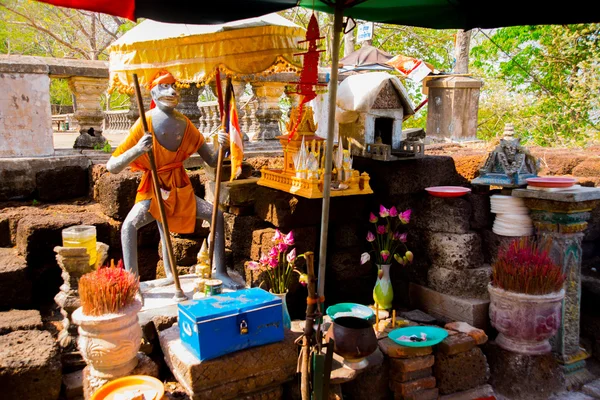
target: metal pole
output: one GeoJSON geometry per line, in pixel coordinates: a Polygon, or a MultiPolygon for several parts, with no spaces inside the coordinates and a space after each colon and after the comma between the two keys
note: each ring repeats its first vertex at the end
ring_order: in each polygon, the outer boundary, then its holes
{"type": "MultiPolygon", "coordinates": [[[[164,242],[163,244],[166,248],[174,280],[175,288],[174,301],[182,301],[187,300],[187,297],[181,288],[171,242],[167,219],[161,194],[154,154],[153,149],[147,153],[149,158],[151,169],[151,174],[154,191],[154,197],[158,203],[161,222],[163,226],[164,235],[164,242]]],[[[136,93],[136,98],[141,120],[143,125],[144,131],[153,134],[149,129],[147,124],[141,91],[139,85],[137,74],[133,73],[133,77],[136,93]]]]}
{"type": "Polygon", "coordinates": [[[335,112],[338,82],[338,68],[340,44],[340,35],[343,29],[343,6],[339,0],[336,5],[334,17],[334,25],[332,49],[332,64],[330,78],[328,106],[329,104],[328,117],[327,144],[326,149],[324,181],[320,241],[318,282],[318,295],[320,298],[324,297],[325,274],[327,251],[328,224],[329,220],[330,198],[332,163],[332,158],[335,122],[335,112]]]}

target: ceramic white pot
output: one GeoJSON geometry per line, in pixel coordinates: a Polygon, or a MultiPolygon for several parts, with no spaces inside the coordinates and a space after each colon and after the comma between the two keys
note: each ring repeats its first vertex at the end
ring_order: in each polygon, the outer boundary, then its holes
{"type": "Polygon", "coordinates": [[[83,358],[90,367],[91,375],[102,378],[113,378],[127,375],[137,364],[137,354],[141,344],[142,332],[137,315],[143,305],[138,299],[119,313],[96,316],[88,316],[83,314],[82,306],[72,314],[73,321],[79,325],[78,331],[79,335],[78,346],[83,358]]]}
{"type": "Polygon", "coordinates": [[[561,317],[562,303],[565,293],[564,289],[558,292],[545,295],[532,295],[512,292],[497,288],[489,284],[488,289],[491,301],[489,311],[491,323],[499,332],[496,342],[499,346],[507,350],[523,354],[535,355],[548,353],[552,350],[548,339],[555,335],[560,325],[561,317]]]}

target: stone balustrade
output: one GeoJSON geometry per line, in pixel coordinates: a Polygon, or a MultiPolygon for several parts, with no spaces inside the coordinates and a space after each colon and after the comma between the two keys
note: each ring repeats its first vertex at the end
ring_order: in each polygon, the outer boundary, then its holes
{"type": "Polygon", "coordinates": [[[108,111],[104,112],[105,132],[116,133],[125,133],[129,130],[132,125],[130,120],[128,116],[129,110],[121,110],[119,111],[108,111]]]}

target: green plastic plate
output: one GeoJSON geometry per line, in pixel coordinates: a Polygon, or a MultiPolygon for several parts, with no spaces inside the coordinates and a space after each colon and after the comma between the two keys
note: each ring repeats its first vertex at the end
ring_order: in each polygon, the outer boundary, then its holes
{"type": "Polygon", "coordinates": [[[426,347],[435,345],[441,342],[448,336],[448,332],[444,329],[432,326],[413,326],[409,327],[398,328],[391,331],[387,336],[396,343],[403,346],[410,347],[426,347]],[[415,335],[420,338],[422,332],[426,334],[426,340],[421,342],[402,341],[398,339],[402,336],[410,336],[415,335]]]}
{"type": "Polygon", "coordinates": [[[354,303],[337,303],[339,304],[332,305],[327,308],[326,312],[333,320],[339,317],[348,316],[352,316],[364,319],[373,322],[375,321],[375,315],[374,311],[370,308],[366,306],[360,304],[354,303]]]}

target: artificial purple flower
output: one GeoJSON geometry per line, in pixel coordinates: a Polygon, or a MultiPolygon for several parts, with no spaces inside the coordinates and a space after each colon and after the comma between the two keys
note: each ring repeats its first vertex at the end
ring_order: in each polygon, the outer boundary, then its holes
{"type": "Polygon", "coordinates": [[[283,237],[283,241],[286,245],[290,246],[294,245],[295,241],[294,240],[293,231],[290,231],[288,234],[283,237]]]}
{"type": "Polygon", "coordinates": [[[287,254],[286,258],[288,263],[293,264],[296,258],[296,249],[294,248],[287,254]]]}
{"type": "Polygon", "coordinates": [[[377,233],[381,235],[385,234],[386,232],[386,226],[384,225],[381,225],[377,226],[377,233]]]}
{"type": "Polygon", "coordinates": [[[279,263],[277,259],[275,258],[271,258],[269,261],[269,266],[274,269],[275,268],[277,267],[279,263]]]}
{"type": "Polygon", "coordinates": [[[260,264],[265,266],[267,265],[269,261],[269,257],[267,255],[263,254],[262,255],[259,260],[259,262],[260,264]]]}
{"type": "Polygon", "coordinates": [[[269,258],[273,259],[277,259],[279,254],[277,247],[278,246],[273,246],[275,247],[272,247],[268,254],[269,258]]]}
{"type": "Polygon", "coordinates": [[[382,250],[380,253],[381,256],[384,262],[386,262],[390,256],[390,252],[387,250],[382,250]]]}
{"type": "Polygon", "coordinates": [[[406,243],[407,241],[407,234],[406,232],[401,234],[400,234],[397,240],[398,240],[403,243],[406,243]]]}
{"type": "Polygon", "coordinates": [[[288,245],[283,242],[277,244],[277,250],[281,253],[287,251],[288,247],[288,245]]]}
{"type": "Polygon", "coordinates": [[[394,206],[389,209],[389,215],[390,217],[394,217],[398,216],[398,212],[395,206],[394,206]]]}
{"type": "Polygon", "coordinates": [[[367,235],[367,238],[366,238],[368,242],[373,242],[375,239],[375,235],[371,232],[369,231],[367,235]]]}
{"type": "Polygon", "coordinates": [[[413,210],[409,209],[399,214],[399,218],[402,223],[403,224],[407,224],[409,223],[412,211],[413,210]]]}
{"type": "Polygon", "coordinates": [[[389,216],[389,210],[382,205],[380,205],[380,208],[379,213],[380,217],[384,218],[389,216]]]}
{"type": "Polygon", "coordinates": [[[258,263],[254,261],[251,261],[247,263],[247,267],[252,270],[257,270],[259,268],[259,264],[258,263]]]}
{"type": "Polygon", "coordinates": [[[378,221],[378,217],[374,214],[371,211],[369,218],[369,222],[374,223],[376,223],[378,221]]]}
{"type": "Polygon", "coordinates": [[[283,236],[281,232],[277,229],[276,228],[272,241],[279,243],[280,242],[283,240],[283,236]]]}

